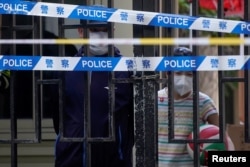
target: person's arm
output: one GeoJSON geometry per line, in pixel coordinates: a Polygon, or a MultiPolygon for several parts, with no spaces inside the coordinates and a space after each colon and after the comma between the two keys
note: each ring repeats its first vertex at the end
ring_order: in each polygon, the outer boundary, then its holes
{"type": "MultiPolygon", "coordinates": [[[[213,114],[208,117],[207,120],[208,123],[211,124],[215,125],[219,127],[219,116],[216,112],[216,114],[213,114]]],[[[234,144],[231,139],[229,135],[227,130],[225,130],[225,135],[229,137],[226,137],[230,139],[227,139],[231,146],[230,150],[229,148],[230,151],[235,150],[235,148],[234,144]]]]}
{"type": "Polygon", "coordinates": [[[216,112],[215,114],[213,114],[207,117],[207,121],[209,124],[213,124],[214,125],[219,126],[219,116],[216,112]]]}

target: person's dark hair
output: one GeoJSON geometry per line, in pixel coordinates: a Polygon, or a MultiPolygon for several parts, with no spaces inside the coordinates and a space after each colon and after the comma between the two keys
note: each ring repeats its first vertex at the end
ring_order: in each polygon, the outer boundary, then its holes
{"type": "Polygon", "coordinates": [[[91,20],[88,22],[88,26],[91,28],[92,27],[107,27],[108,26],[108,22],[102,21],[91,20]]]}
{"type": "Polygon", "coordinates": [[[189,56],[193,55],[192,50],[186,47],[177,47],[175,48],[174,49],[174,53],[173,51],[174,56],[189,56]]]}

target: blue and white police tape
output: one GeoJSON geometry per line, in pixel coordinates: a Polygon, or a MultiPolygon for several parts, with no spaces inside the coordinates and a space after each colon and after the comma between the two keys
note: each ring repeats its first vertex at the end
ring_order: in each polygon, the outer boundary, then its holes
{"type": "Polygon", "coordinates": [[[232,45],[250,45],[250,39],[249,37],[241,38],[234,37],[216,38],[205,38],[202,37],[198,38],[111,38],[103,40],[97,39],[0,39],[0,44],[59,44],[57,45],[66,44],[97,44],[116,45],[191,45],[227,45],[225,46],[232,45]]]}
{"type": "Polygon", "coordinates": [[[150,12],[130,10],[110,8],[99,7],[95,6],[84,6],[65,4],[56,3],[36,2],[23,1],[11,0],[1,0],[0,5],[0,14],[13,14],[17,15],[40,16],[48,17],[67,18],[73,19],[94,20],[112,22],[132,24],[145,25],[165,27],[180,28],[184,29],[197,30],[219,32],[241,34],[250,34],[250,24],[249,22],[230,20],[212,18],[200,17],[195,17],[183,15],[169,14],[150,12]]]}
{"type": "Polygon", "coordinates": [[[58,57],[36,56],[28,56],[2,55],[0,58],[0,70],[25,70],[34,71],[38,70],[47,71],[218,71],[241,70],[250,69],[250,64],[249,62],[250,56],[200,56],[166,57],[102,57],[58,57]]]}

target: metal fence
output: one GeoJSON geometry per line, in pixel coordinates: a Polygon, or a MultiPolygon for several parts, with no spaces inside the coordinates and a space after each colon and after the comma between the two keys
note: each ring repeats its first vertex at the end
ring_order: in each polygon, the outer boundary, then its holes
{"type": "MultiPolygon", "coordinates": [[[[37,72],[31,71],[27,72],[17,71],[12,71],[10,83],[10,112],[11,128],[10,126],[11,135],[10,139],[0,139],[0,143],[10,144],[11,148],[11,167],[18,167],[18,149],[17,145],[23,143],[28,144],[41,142],[41,126],[43,106],[41,102],[43,98],[43,85],[52,84],[58,85],[59,102],[58,105],[60,112],[60,128],[63,132],[62,116],[63,118],[62,107],[63,103],[62,98],[63,83],[59,80],[46,79],[43,72],[37,72]],[[19,109],[15,107],[18,100],[17,91],[18,85],[23,79],[27,79],[25,83],[29,82],[29,88],[32,94],[29,98],[32,102],[30,107],[26,114],[35,122],[35,138],[29,139],[18,139],[17,120],[21,117],[19,109]]],[[[114,89],[114,84],[120,82],[129,82],[134,84],[134,101],[135,149],[135,167],[154,167],[158,166],[158,142],[157,137],[158,133],[157,118],[158,120],[157,109],[157,93],[160,85],[167,81],[161,77],[161,73],[157,72],[136,72],[134,78],[129,78],[123,81],[118,81],[113,76],[110,81],[111,85],[111,89],[114,89]]],[[[1,32],[2,39],[34,38],[44,38],[45,19],[41,17],[10,15],[2,15],[1,32]],[[29,36],[22,36],[26,34],[29,36]]],[[[224,137],[223,132],[225,129],[225,103],[224,96],[225,92],[224,85],[229,82],[240,82],[244,83],[245,117],[245,141],[250,143],[249,122],[249,71],[245,69],[243,78],[225,76],[224,71],[219,71],[219,81],[218,85],[219,89],[218,96],[219,96],[220,126],[220,140],[206,140],[194,139],[195,146],[194,157],[195,166],[199,166],[199,149],[198,144],[202,142],[220,142],[224,137]]],[[[153,12],[174,13],[176,12],[177,1],[137,0],[133,2],[133,10],[149,11],[153,12]]],[[[156,37],[176,37],[176,29],[170,28],[161,29],[156,27],[151,26],[133,25],[133,34],[134,38],[156,37]]],[[[171,55],[173,51],[173,46],[134,46],[134,57],[149,57],[163,55],[171,55]]],[[[108,138],[91,138],[88,133],[84,138],[63,138],[62,141],[73,142],[87,142],[90,147],[92,142],[108,142],[114,140],[114,136],[112,108],[114,101],[114,95],[112,92],[110,95],[110,134],[108,138]]],[[[1,50],[2,54],[21,54],[42,55],[45,51],[43,45],[30,45],[28,49],[14,44],[12,45],[1,45],[1,50]]],[[[198,102],[197,93],[199,89],[198,79],[199,80],[198,72],[193,72],[194,74],[194,111],[194,134],[197,134],[199,129],[198,114],[198,102]]],[[[58,18],[58,30],[59,38],[64,38],[67,30],[73,29],[81,27],[85,24],[66,25],[64,19],[58,18]]],[[[85,90],[87,90],[85,96],[85,104],[89,104],[89,76],[90,72],[84,72],[86,77],[85,90]]],[[[199,11],[198,0],[192,0],[192,16],[199,16],[199,11]]],[[[219,0],[217,14],[218,18],[224,18],[223,0],[219,0]]],[[[249,4],[249,0],[245,0],[245,10],[244,20],[249,20],[249,13],[248,8],[249,4]]],[[[90,105],[85,105],[86,113],[85,122],[90,123],[88,116],[90,113],[90,105]]],[[[65,50],[65,46],[61,45],[57,47],[59,55],[66,55],[65,50]]],[[[88,5],[96,2],[84,0],[74,2],[82,5],[88,5]]],[[[223,46],[218,46],[218,56],[224,55],[223,46]]],[[[199,37],[199,32],[195,30],[191,30],[193,37],[199,37]]],[[[114,3],[113,0],[107,0],[107,6],[112,8],[114,3]]],[[[176,140],[171,137],[172,142],[185,143],[188,140],[176,140]]],[[[193,46],[194,54],[198,53],[198,46],[193,46]]],[[[245,47],[245,55],[249,55],[249,47],[245,47]]],[[[168,80],[168,85],[171,89],[172,81],[168,80]]],[[[114,37],[110,28],[109,33],[110,37],[114,37]]],[[[223,33],[218,33],[219,38],[223,36],[223,33]]],[[[88,131],[89,126],[87,125],[84,130],[88,131]]],[[[65,3],[65,0],[60,0],[60,3],[65,3]]],[[[175,128],[170,123],[170,129],[175,128]]],[[[170,110],[170,114],[173,114],[174,110],[170,110]]],[[[85,151],[89,151],[88,146],[85,151]]],[[[89,160],[88,165],[91,166],[89,160]]],[[[170,100],[170,105],[173,104],[170,100]]]]}

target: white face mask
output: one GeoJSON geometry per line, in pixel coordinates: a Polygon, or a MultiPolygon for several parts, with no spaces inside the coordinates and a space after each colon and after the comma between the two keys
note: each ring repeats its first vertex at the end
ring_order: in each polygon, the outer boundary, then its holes
{"type": "Polygon", "coordinates": [[[193,87],[193,81],[192,77],[190,77],[185,75],[182,75],[178,76],[174,76],[174,90],[181,96],[185,95],[187,93],[192,91],[193,87]]]}
{"type": "MultiPolygon", "coordinates": [[[[101,44],[97,44],[95,45],[89,45],[89,50],[92,55],[103,55],[107,53],[108,53],[108,45],[101,44]]],[[[108,33],[106,32],[90,32],[89,34],[89,38],[92,39],[107,39],[108,37],[108,33]]]]}

